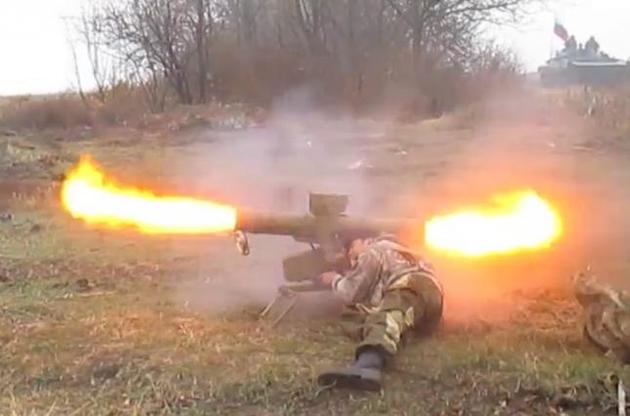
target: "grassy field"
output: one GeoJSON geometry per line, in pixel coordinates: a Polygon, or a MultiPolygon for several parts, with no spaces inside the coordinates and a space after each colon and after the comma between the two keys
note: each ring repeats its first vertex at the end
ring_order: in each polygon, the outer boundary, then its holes
{"type": "Polygon", "coordinates": [[[258,320],[252,308],[210,317],[187,309],[173,300],[171,276],[190,266],[164,256],[167,246],[150,241],[122,242],[110,235],[100,239],[83,236],[80,250],[58,250],[59,245],[76,247],[78,236],[64,235],[60,225],[34,214],[19,216],[16,221],[40,223],[42,230],[33,232],[31,227],[2,226],[3,247],[15,250],[3,256],[0,333],[2,342],[0,380],[4,393],[0,401],[3,414],[258,414],[519,414],[549,414],[564,408],[569,414],[602,414],[614,411],[616,404],[616,377],[628,376],[614,362],[582,346],[575,305],[559,294],[541,293],[518,299],[522,307],[508,320],[497,325],[480,321],[463,324],[446,324],[435,338],[409,345],[389,373],[386,390],[382,395],[321,391],[312,382],[318,371],[339,363],[352,355],[352,345],[342,337],[330,320],[311,321],[307,325],[292,321],[272,330],[258,320]]]}
{"type": "MultiPolygon", "coordinates": [[[[629,371],[590,348],[582,341],[579,309],[566,288],[540,288],[508,294],[502,299],[513,306],[498,319],[486,310],[473,319],[447,319],[435,337],[408,344],[387,374],[387,388],[382,394],[363,394],[319,389],[313,382],[319,371],[348,362],[354,347],[338,330],[332,317],[294,317],[275,329],[257,319],[260,302],[244,303],[220,312],[196,308],[178,295],[183,281],[246,273],[255,280],[255,264],[241,263],[235,272],[236,257],[230,240],[222,237],[181,239],[140,235],[131,231],[105,231],[86,228],[64,214],[57,201],[59,177],[83,152],[93,154],[111,169],[155,181],[168,180],[163,164],[196,153],[188,141],[166,143],[154,138],[125,138],[116,133],[117,141],[109,138],[58,141],[41,136],[6,138],[2,158],[3,183],[0,232],[0,415],[341,415],[352,414],[423,415],[596,415],[617,413],[617,379],[624,379],[630,385],[629,371]]],[[[405,165],[408,169],[439,169],[442,163],[436,158],[420,166],[420,156],[405,165]]],[[[447,145],[436,139],[436,146],[448,146],[449,154],[468,141],[451,137],[447,145]]],[[[385,149],[387,174],[397,170],[389,150],[385,149]]],[[[262,256],[273,255],[268,261],[280,263],[280,254],[266,247],[262,256]]],[[[426,133],[426,127],[415,127],[417,136],[426,133]]],[[[432,126],[433,133],[439,137],[441,126],[432,126]]],[[[419,154],[437,150],[418,149],[419,154]]]]}

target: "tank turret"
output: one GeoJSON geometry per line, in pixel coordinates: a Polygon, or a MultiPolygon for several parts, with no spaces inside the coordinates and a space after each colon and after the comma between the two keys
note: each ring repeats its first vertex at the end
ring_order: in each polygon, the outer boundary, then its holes
{"type": "Polygon", "coordinates": [[[616,59],[601,51],[595,38],[591,37],[584,45],[574,46],[575,40],[571,42],[567,41],[564,49],[558,53],[537,70],[541,81],[544,86],[551,87],[578,85],[616,85],[630,78],[630,64],[626,61],[616,59]]]}

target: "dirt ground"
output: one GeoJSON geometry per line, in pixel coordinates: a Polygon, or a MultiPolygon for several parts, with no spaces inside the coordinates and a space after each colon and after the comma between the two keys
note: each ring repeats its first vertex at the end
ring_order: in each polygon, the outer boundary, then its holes
{"type": "Polygon", "coordinates": [[[356,119],[317,112],[303,103],[284,103],[259,124],[235,128],[197,123],[177,129],[40,132],[0,137],[0,390],[0,415],[115,415],[156,414],[216,415],[377,414],[400,415],[596,415],[617,413],[616,379],[630,380],[628,371],[583,343],[579,310],[570,293],[570,275],[588,266],[612,283],[626,286],[630,263],[625,251],[630,235],[626,213],[630,205],[630,149],[624,143],[590,127],[588,121],[544,94],[524,92],[434,120],[403,125],[386,117],[356,119]],[[304,212],[309,191],[350,194],[350,214],[422,218],[483,200],[496,192],[532,187],[554,203],[565,220],[565,233],[558,245],[542,252],[482,260],[469,260],[425,252],[440,273],[446,289],[445,323],[436,336],[408,344],[389,372],[383,394],[361,394],[319,389],[313,381],[318,372],[351,359],[353,347],[334,326],[338,305],[323,294],[302,298],[295,313],[275,329],[257,319],[257,313],[281,283],[281,258],[304,247],[284,237],[252,236],[252,256],[240,257],[229,236],[179,237],[145,236],[130,230],[93,230],[67,217],[57,200],[61,175],[83,154],[89,154],[120,180],[167,192],[193,194],[256,209],[304,212]]]}

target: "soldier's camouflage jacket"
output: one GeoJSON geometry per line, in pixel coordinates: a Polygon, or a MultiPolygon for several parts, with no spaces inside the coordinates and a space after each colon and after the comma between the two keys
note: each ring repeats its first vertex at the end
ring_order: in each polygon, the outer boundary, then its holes
{"type": "Polygon", "coordinates": [[[354,268],[346,274],[337,276],[334,280],[332,285],[334,293],[347,304],[361,305],[369,309],[378,307],[381,303],[386,292],[391,290],[402,289],[409,289],[418,292],[415,283],[416,279],[428,279],[442,292],[440,284],[436,278],[432,266],[424,261],[407,248],[395,242],[385,238],[379,238],[371,241],[367,250],[360,255],[354,268]]]}
{"type": "Polygon", "coordinates": [[[604,352],[615,357],[625,363],[630,363],[630,296],[624,290],[618,290],[598,281],[596,277],[589,273],[580,273],[574,279],[574,288],[577,299],[584,309],[585,313],[584,332],[586,337],[604,352]]]}

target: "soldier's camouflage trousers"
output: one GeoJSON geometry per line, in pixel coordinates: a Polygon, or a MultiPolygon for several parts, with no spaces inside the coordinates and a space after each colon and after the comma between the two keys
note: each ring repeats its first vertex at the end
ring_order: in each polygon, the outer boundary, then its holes
{"type": "Polygon", "coordinates": [[[425,277],[410,276],[405,286],[397,285],[385,293],[382,303],[377,308],[368,308],[360,304],[351,306],[346,306],[342,315],[342,328],[346,334],[358,342],[357,355],[366,347],[380,347],[391,356],[395,355],[398,351],[402,340],[414,333],[426,334],[434,330],[441,320],[443,299],[440,288],[432,281],[425,277]]]}

